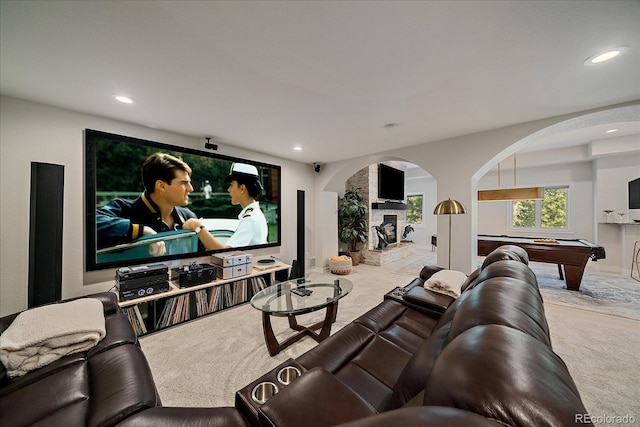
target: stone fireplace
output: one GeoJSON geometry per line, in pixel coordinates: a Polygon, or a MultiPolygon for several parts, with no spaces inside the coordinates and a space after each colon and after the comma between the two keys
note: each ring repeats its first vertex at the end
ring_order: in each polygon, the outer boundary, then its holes
{"type": "Polygon", "coordinates": [[[378,199],[377,191],[378,187],[378,167],[376,163],[362,169],[347,180],[345,189],[360,188],[364,203],[368,208],[368,224],[369,232],[368,241],[362,246],[362,254],[364,258],[361,262],[374,265],[383,265],[415,254],[415,244],[400,242],[403,230],[407,223],[407,207],[404,203],[388,202],[378,199]],[[390,243],[385,249],[379,249],[375,226],[384,226],[390,243]]]}

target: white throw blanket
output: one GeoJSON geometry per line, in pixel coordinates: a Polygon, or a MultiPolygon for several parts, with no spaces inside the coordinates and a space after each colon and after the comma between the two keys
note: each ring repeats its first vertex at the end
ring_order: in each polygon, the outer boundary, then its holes
{"type": "Polygon", "coordinates": [[[66,355],[87,350],[95,346],[106,334],[104,313],[101,301],[93,298],[83,298],[73,301],[43,306],[21,312],[5,331],[0,336],[0,360],[6,368],[8,377],[23,375],[30,371],[44,366],[57,360],[66,355]]]}
{"type": "Polygon", "coordinates": [[[456,298],[460,297],[462,285],[467,278],[466,274],[462,272],[453,270],[440,270],[432,275],[425,283],[424,287],[429,290],[456,298]]]}

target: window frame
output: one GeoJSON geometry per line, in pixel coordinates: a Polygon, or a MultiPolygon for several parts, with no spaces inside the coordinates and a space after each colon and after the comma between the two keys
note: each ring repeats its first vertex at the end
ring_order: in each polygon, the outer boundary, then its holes
{"type": "Polygon", "coordinates": [[[416,193],[407,193],[406,200],[407,205],[409,206],[409,197],[422,197],[421,212],[421,222],[417,223],[411,222],[408,218],[410,209],[407,210],[407,216],[406,223],[413,226],[424,227],[425,221],[425,201],[426,197],[424,193],[414,192],[416,193]]]}
{"type": "Polygon", "coordinates": [[[515,227],[513,224],[514,219],[513,214],[513,205],[515,201],[507,202],[507,208],[508,212],[507,219],[507,230],[511,233],[536,233],[536,235],[541,233],[548,234],[569,234],[573,233],[573,221],[570,219],[573,217],[572,206],[572,202],[573,192],[572,185],[568,184],[558,184],[554,185],[543,186],[545,193],[546,190],[559,189],[566,189],[567,193],[566,208],[566,228],[544,228],[541,226],[542,200],[535,200],[535,227],[515,227]]]}

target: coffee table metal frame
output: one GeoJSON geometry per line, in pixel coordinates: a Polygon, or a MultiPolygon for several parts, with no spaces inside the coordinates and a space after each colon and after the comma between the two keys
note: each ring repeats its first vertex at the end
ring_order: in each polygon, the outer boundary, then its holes
{"type": "Polygon", "coordinates": [[[339,299],[348,294],[352,289],[352,283],[348,280],[342,278],[338,279],[331,278],[306,282],[299,280],[292,280],[275,284],[257,293],[251,300],[251,305],[262,312],[263,331],[268,352],[270,356],[274,356],[284,349],[306,336],[310,337],[319,343],[330,335],[332,325],[335,321],[337,313],[339,299]],[[280,343],[274,333],[270,316],[287,317],[290,328],[299,332],[280,343]],[[313,312],[325,308],[326,312],[323,320],[310,326],[299,325],[295,316],[313,312]],[[296,289],[306,289],[312,291],[311,295],[301,296],[291,292],[296,289]],[[314,332],[320,328],[320,333],[314,332]]]}

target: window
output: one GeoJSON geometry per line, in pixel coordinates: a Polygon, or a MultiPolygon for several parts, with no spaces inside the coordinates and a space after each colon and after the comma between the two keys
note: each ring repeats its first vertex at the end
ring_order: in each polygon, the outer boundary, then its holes
{"type": "Polygon", "coordinates": [[[409,205],[409,209],[407,213],[407,224],[422,224],[423,212],[423,203],[424,195],[407,195],[407,204],[409,205]]]}
{"type": "Polygon", "coordinates": [[[512,213],[511,226],[515,229],[561,230],[568,230],[568,198],[569,186],[563,186],[561,187],[545,187],[544,192],[543,200],[521,200],[512,202],[512,213]]]}

